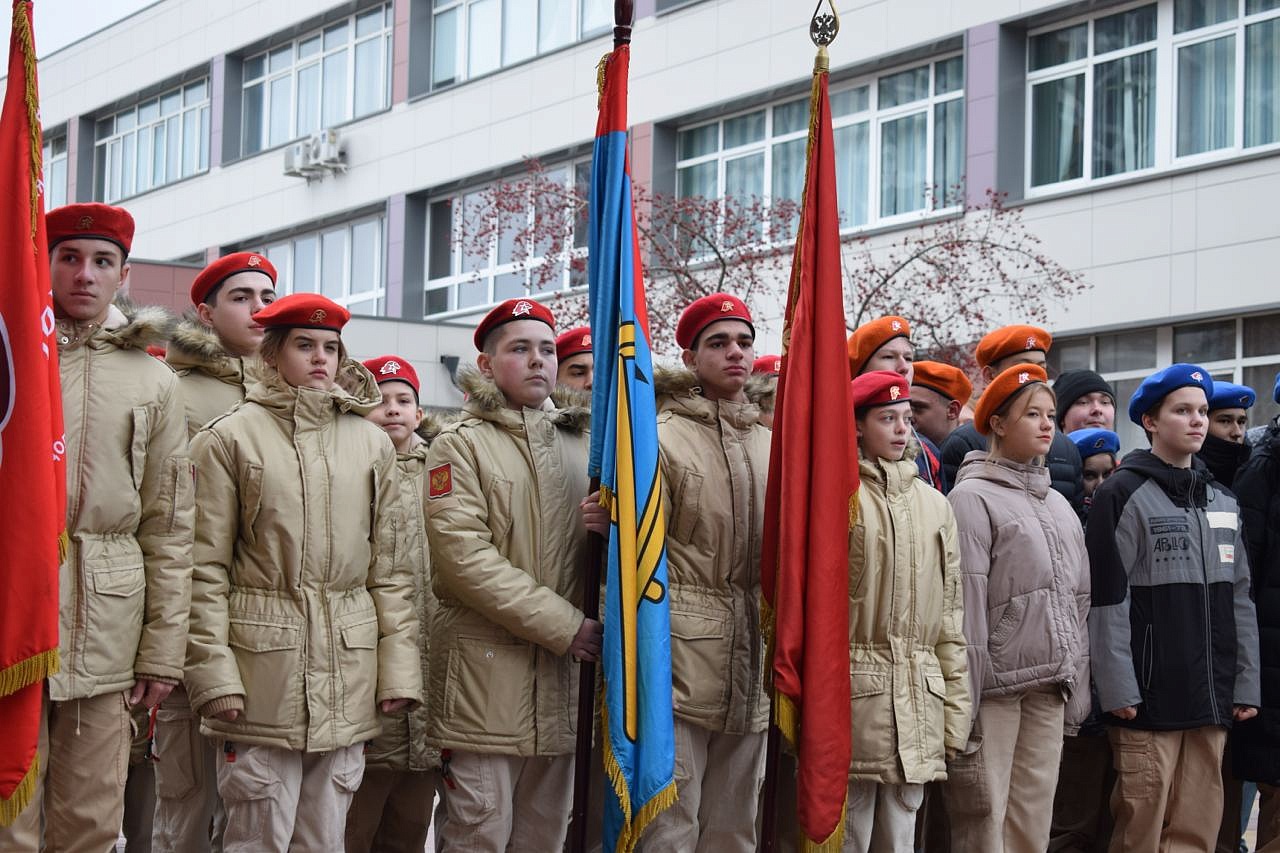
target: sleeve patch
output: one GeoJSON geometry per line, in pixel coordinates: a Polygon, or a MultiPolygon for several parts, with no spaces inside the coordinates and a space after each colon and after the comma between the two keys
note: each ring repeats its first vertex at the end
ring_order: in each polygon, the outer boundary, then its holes
{"type": "Polygon", "coordinates": [[[1219,544],[1218,546],[1221,562],[1228,563],[1234,563],[1234,546],[1230,544],[1219,544]]]}
{"type": "Polygon", "coordinates": [[[447,463],[431,469],[429,473],[429,485],[428,498],[444,497],[452,493],[451,463],[447,463]]]}

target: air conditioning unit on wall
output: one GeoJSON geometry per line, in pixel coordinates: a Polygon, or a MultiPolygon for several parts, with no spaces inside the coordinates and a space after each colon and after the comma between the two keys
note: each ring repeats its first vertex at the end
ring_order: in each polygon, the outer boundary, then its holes
{"type": "Polygon", "coordinates": [[[314,134],[308,138],[291,144],[285,148],[284,175],[305,178],[309,183],[313,180],[320,180],[329,174],[340,174],[346,172],[345,150],[337,130],[327,129],[314,134]]]}

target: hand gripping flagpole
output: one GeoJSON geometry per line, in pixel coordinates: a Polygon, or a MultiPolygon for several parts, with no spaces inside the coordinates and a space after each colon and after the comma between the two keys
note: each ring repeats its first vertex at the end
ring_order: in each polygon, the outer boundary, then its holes
{"type": "MultiPolygon", "coordinates": [[[[583,662],[580,667],[577,714],[573,798],[569,830],[568,853],[585,853],[587,846],[587,814],[590,795],[592,747],[594,730],[596,695],[596,662],[583,662]]],[[[584,568],[585,584],[584,590],[583,611],[587,618],[599,620],[600,616],[600,585],[603,562],[606,558],[604,536],[590,532],[584,568]]],[[[634,14],[634,0],[614,0],[614,49],[630,43],[634,14]]],[[[590,485],[591,494],[600,489],[600,477],[592,477],[590,485]]],[[[602,61],[600,89],[603,94],[603,65],[602,61]]],[[[599,736],[607,738],[607,732],[602,731],[599,736]]]]}
{"type": "MultiPolygon", "coordinates": [[[[761,853],[775,853],[777,846],[777,796],[781,733],[776,721],[777,701],[777,690],[771,690],[770,717],[766,748],[766,763],[762,794],[761,833],[758,848],[761,853]]],[[[829,73],[829,57],[827,48],[835,39],[839,32],[840,22],[833,0],[818,0],[810,22],[809,35],[817,49],[813,72],[815,77],[829,73]],[[822,13],[824,3],[831,9],[829,13],[822,13]]],[[[816,107],[816,93],[811,99],[810,107],[812,123],[812,112],[816,107]]],[[[769,646],[770,672],[772,672],[772,658],[773,646],[772,641],[769,646]]],[[[811,126],[809,150],[812,154],[813,134],[811,126]]],[[[789,343],[788,339],[783,341],[784,355],[789,343]]],[[[795,803],[788,803],[789,807],[794,808],[795,803]]]]}

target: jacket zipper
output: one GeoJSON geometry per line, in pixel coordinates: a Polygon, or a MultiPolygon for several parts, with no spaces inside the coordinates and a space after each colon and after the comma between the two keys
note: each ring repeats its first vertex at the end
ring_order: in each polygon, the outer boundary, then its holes
{"type": "MultiPolygon", "coordinates": [[[[1208,682],[1209,699],[1215,725],[1221,723],[1221,715],[1216,702],[1216,688],[1214,674],[1212,636],[1212,626],[1208,569],[1208,554],[1205,547],[1207,539],[1203,512],[1196,512],[1196,518],[1201,540],[1200,545],[1203,579],[1203,595],[1205,615],[1206,660],[1208,682]]],[[[1206,500],[1206,512],[1208,504],[1206,500]]]]}

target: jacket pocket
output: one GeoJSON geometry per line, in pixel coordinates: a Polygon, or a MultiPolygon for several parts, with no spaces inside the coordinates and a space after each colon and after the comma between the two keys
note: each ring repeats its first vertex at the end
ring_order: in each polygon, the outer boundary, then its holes
{"type": "Polygon", "coordinates": [[[262,465],[249,464],[246,469],[240,485],[240,536],[247,544],[252,545],[256,543],[256,536],[255,525],[260,512],[262,495],[263,473],[262,465]]]}
{"type": "Polygon", "coordinates": [[[670,613],[673,698],[675,708],[716,712],[723,712],[732,675],[729,671],[730,663],[730,629],[727,616],[690,610],[672,605],[670,613]]]}
{"type": "Polygon", "coordinates": [[[993,648],[1001,646],[1008,642],[1016,631],[1026,610],[1027,602],[1026,596],[1017,596],[1010,599],[1005,606],[998,621],[992,628],[989,635],[989,646],[993,648]]]}
{"type": "Polygon", "coordinates": [[[945,760],[945,736],[946,728],[945,705],[947,691],[945,679],[939,668],[935,671],[935,664],[929,663],[922,671],[923,690],[922,695],[922,721],[924,728],[925,760],[945,760]]]}
{"type": "Polygon", "coordinates": [[[231,615],[229,624],[228,643],[234,654],[245,691],[244,719],[247,724],[281,728],[291,726],[295,723],[305,688],[301,655],[301,625],[275,618],[231,615]]]}
{"type": "Polygon", "coordinates": [[[508,553],[509,537],[513,524],[513,486],[510,481],[494,477],[490,485],[491,493],[489,503],[490,514],[489,525],[492,534],[494,546],[503,553],[508,553]]]}
{"type": "Polygon", "coordinates": [[[83,665],[86,673],[98,676],[127,677],[132,672],[142,631],[146,580],[143,555],[136,541],[127,535],[106,538],[88,537],[80,542],[85,590],[85,622],[83,635],[78,639],[83,645],[83,665]]]}
{"type": "Polygon", "coordinates": [[[474,735],[486,742],[496,738],[510,739],[532,734],[535,728],[533,708],[533,648],[522,642],[459,636],[453,648],[449,650],[445,702],[445,727],[460,733],[474,735]]]}
{"type": "Polygon", "coordinates": [[[376,611],[371,607],[365,611],[358,612],[339,625],[341,648],[336,656],[343,693],[342,697],[343,715],[349,724],[360,726],[376,722],[376,696],[378,665],[377,652],[379,633],[376,611]]]}
{"type": "Polygon", "coordinates": [[[850,671],[852,733],[851,738],[851,758],[853,762],[881,762],[896,754],[896,728],[894,722],[890,675],[887,671],[867,664],[854,664],[850,671]]]}
{"type": "Polygon", "coordinates": [[[149,414],[146,407],[133,407],[132,412],[132,429],[130,451],[130,461],[132,480],[135,492],[141,489],[145,474],[148,444],[150,431],[149,414]]]}
{"type": "Polygon", "coordinates": [[[158,797],[169,800],[183,800],[205,781],[205,754],[211,742],[199,734],[199,721],[189,709],[174,711],[162,706],[157,713],[154,734],[156,759],[156,792],[158,797]]]}
{"type": "Polygon", "coordinates": [[[697,522],[700,509],[700,498],[702,486],[702,475],[688,470],[683,475],[673,498],[672,516],[669,526],[670,532],[677,541],[687,544],[691,541],[697,522]]]}

